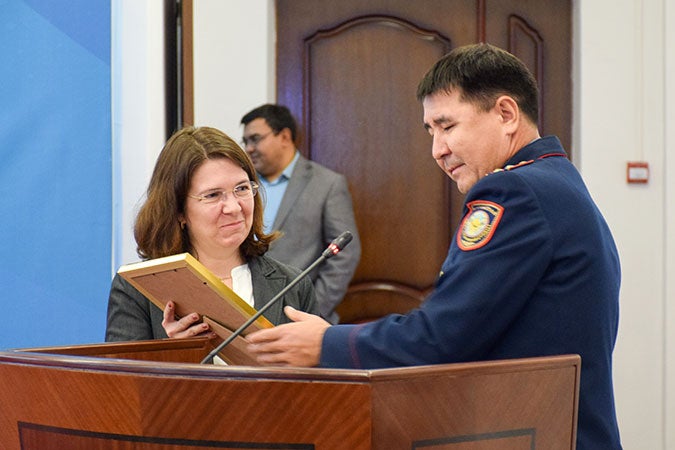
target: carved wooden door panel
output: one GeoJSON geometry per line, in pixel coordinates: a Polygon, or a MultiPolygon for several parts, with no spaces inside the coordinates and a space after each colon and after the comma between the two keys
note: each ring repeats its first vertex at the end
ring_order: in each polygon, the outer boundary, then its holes
{"type": "Polygon", "coordinates": [[[434,62],[452,48],[473,42],[486,41],[511,51],[524,60],[535,74],[543,91],[540,127],[543,134],[557,134],[569,150],[571,121],[571,5],[569,0],[530,1],[516,0],[368,0],[277,0],[277,101],[289,107],[298,120],[302,141],[299,149],[309,158],[346,175],[349,181],[362,243],[362,258],[348,293],[339,309],[343,322],[367,320],[395,311],[404,312],[416,306],[432,288],[461,215],[462,197],[431,158],[431,140],[422,126],[423,111],[415,96],[417,83],[434,62]]]}

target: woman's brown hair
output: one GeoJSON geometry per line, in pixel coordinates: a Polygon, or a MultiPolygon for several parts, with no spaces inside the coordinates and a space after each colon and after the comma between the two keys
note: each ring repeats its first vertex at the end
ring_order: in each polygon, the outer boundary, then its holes
{"type": "MultiPolygon", "coordinates": [[[[194,253],[187,230],[180,224],[180,218],[184,216],[188,190],[195,170],[207,160],[224,158],[233,161],[245,171],[251,181],[260,184],[255,169],[248,155],[226,134],[214,128],[188,126],[174,133],[166,143],[158,158],[148,188],[146,198],[137,215],[134,230],[138,255],[144,259],[152,259],[187,252],[194,253]]],[[[254,198],[253,222],[249,235],[239,248],[244,259],[264,254],[273,240],[277,238],[279,233],[265,234],[263,230],[263,199],[260,192],[254,198]]]]}

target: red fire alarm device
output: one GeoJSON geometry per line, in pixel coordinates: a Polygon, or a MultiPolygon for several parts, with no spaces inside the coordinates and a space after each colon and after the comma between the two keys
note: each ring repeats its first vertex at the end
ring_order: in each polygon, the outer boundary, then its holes
{"type": "Polygon", "coordinates": [[[649,166],[647,162],[627,162],[627,183],[633,184],[634,183],[643,184],[648,182],[649,178],[649,166]]]}

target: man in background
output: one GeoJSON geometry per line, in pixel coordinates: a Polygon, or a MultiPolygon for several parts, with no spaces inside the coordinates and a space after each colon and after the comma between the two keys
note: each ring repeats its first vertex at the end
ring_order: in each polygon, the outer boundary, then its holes
{"type": "Polygon", "coordinates": [[[244,126],[243,145],[251,158],[264,188],[266,199],[264,222],[266,232],[281,231],[282,237],[273,243],[267,255],[287,264],[304,269],[320,256],[330,242],[344,231],[352,231],[353,240],[338,257],[332,258],[319,265],[310,275],[313,280],[321,316],[333,325],[340,320],[335,309],[342,300],[359,262],[361,253],[360,242],[347,181],[344,176],[307,159],[296,148],[297,130],[296,121],[284,105],[266,104],[252,110],[243,116],[240,123],[244,126]]]}

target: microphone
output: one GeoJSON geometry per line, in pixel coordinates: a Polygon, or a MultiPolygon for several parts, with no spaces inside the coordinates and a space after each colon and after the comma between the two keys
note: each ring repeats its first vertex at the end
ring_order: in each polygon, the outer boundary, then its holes
{"type": "Polygon", "coordinates": [[[332,257],[344,249],[354,237],[350,231],[345,231],[335,238],[331,243],[314,262],[298,275],[283,289],[269,301],[219,345],[202,360],[200,364],[210,363],[213,359],[220,351],[237,337],[275,303],[319,264],[325,260],[332,257]]]}

